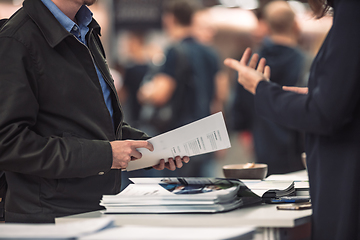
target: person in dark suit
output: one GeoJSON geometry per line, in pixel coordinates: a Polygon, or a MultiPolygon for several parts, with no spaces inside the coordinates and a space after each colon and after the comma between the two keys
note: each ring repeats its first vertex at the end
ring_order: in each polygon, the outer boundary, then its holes
{"type": "Polygon", "coordinates": [[[313,1],[309,2],[319,15],[323,15],[331,6],[333,10],[333,24],[311,67],[308,88],[288,87],[283,87],[271,81],[270,69],[266,64],[266,60],[262,58],[257,66],[258,55],[254,54],[250,61],[251,50],[247,49],[239,62],[233,59],[226,59],[224,64],[238,71],[239,75],[238,81],[246,89],[255,95],[255,106],[257,113],[268,119],[291,128],[306,131],[306,149],[310,188],[310,192],[313,209],[312,222],[312,239],[342,239],[360,239],[360,146],[360,79],[360,16],[358,12],[360,1],[350,0],[328,0],[324,6],[322,1],[313,1]]]}

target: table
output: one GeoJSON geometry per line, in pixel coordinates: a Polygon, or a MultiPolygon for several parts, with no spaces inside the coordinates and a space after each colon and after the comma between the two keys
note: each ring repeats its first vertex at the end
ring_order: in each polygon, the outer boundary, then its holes
{"type": "MultiPolygon", "coordinates": [[[[98,211],[70,216],[56,219],[56,223],[59,223],[89,218],[95,218],[111,216],[115,220],[115,224],[119,226],[126,225],[150,226],[157,227],[161,226],[176,227],[236,227],[253,226],[257,229],[254,240],[300,240],[310,239],[311,229],[311,219],[312,209],[302,210],[276,210],[277,204],[260,204],[241,208],[228,212],[223,213],[207,214],[104,214],[98,211]]],[[[270,179],[293,180],[307,180],[307,170],[287,174],[270,176],[270,179]]]]}
{"type": "Polygon", "coordinates": [[[256,226],[257,228],[255,239],[280,239],[284,240],[291,239],[310,239],[310,225],[312,210],[302,210],[298,211],[286,210],[277,210],[275,204],[262,204],[260,205],[246,207],[223,213],[207,214],[104,214],[98,211],[75,215],[56,219],[56,223],[60,223],[82,219],[105,217],[111,216],[115,220],[115,224],[119,226],[124,225],[129,225],[152,226],[157,227],[161,226],[178,227],[233,227],[256,226]]]}

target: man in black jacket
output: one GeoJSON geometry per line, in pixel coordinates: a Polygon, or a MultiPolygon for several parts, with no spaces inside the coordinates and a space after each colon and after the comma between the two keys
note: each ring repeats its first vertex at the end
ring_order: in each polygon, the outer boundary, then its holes
{"type": "MultiPolygon", "coordinates": [[[[153,149],[146,134],[131,127],[123,121],[123,116],[112,78],[106,63],[104,51],[99,38],[100,28],[89,9],[84,5],[91,5],[96,0],[25,0],[22,8],[9,19],[1,29],[0,40],[0,169],[5,171],[8,187],[5,210],[7,222],[54,222],[54,218],[67,215],[103,209],[98,205],[103,194],[117,194],[121,187],[121,169],[126,167],[129,161],[141,158],[141,153],[135,149],[142,148],[153,149]]],[[[178,157],[165,165],[164,160],[154,167],[159,170],[166,168],[174,170],[189,160],[187,156],[182,159],[178,157]]]]}

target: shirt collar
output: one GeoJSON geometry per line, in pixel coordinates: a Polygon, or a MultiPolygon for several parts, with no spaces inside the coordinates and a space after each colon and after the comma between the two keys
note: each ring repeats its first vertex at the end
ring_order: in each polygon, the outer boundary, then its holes
{"type": "Polygon", "coordinates": [[[87,26],[91,23],[93,15],[93,14],[84,4],[79,10],[76,16],[76,17],[78,21],[79,25],[86,26],[87,26]]]}
{"type": "MultiPolygon", "coordinates": [[[[51,11],[54,16],[67,31],[69,32],[77,25],[61,11],[51,0],[41,0],[47,8],[51,11]]],[[[76,16],[79,26],[88,26],[92,20],[92,19],[93,14],[92,13],[84,4],[79,10],[76,16]]]]}

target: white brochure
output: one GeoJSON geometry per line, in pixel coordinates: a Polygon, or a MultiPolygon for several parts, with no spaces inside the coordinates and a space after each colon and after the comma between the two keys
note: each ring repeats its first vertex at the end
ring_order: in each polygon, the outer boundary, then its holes
{"type": "Polygon", "coordinates": [[[144,148],[139,148],[138,151],[142,153],[142,158],[129,162],[128,167],[124,170],[130,171],[153,166],[159,163],[160,159],[164,159],[167,163],[168,158],[179,156],[181,157],[185,156],[189,156],[189,157],[225,149],[231,147],[229,138],[222,112],[217,113],[194,122],[170,131],[154,137],[148,140],[154,147],[154,151],[152,152],[144,148]]]}

